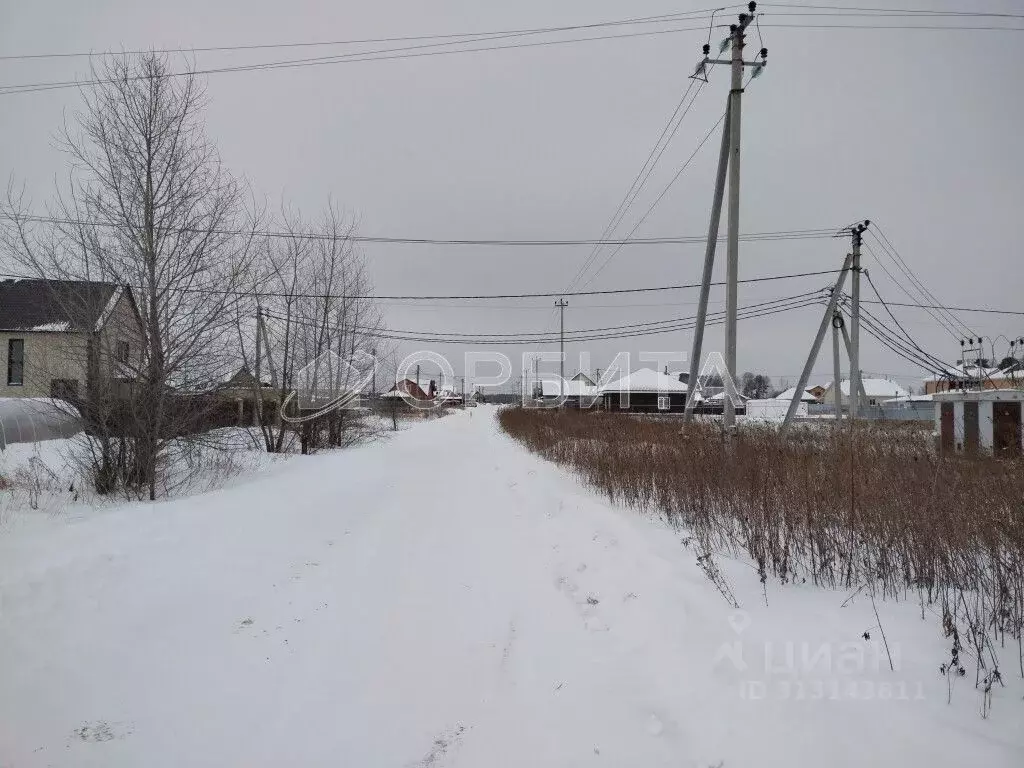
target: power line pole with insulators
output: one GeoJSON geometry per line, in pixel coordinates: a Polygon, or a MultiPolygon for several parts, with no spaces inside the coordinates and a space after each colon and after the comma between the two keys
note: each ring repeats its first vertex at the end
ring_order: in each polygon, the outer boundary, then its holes
{"type": "Polygon", "coordinates": [[[852,246],[851,305],[851,325],[850,334],[851,338],[850,361],[850,390],[851,418],[857,418],[861,416],[862,406],[860,394],[862,389],[862,381],[859,356],[860,346],[859,342],[860,334],[860,287],[862,235],[871,222],[866,220],[851,227],[852,246]]]}
{"type": "MultiPolygon", "coordinates": [[[[723,175],[727,168],[729,185],[726,280],[725,360],[729,380],[735,383],[737,370],[738,251],[739,243],[740,164],[741,144],[741,115],[743,84],[743,67],[753,67],[752,77],[759,76],[766,65],[767,49],[762,47],[759,52],[760,60],[745,62],[743,56],[746,29],[755,21],[756,2],[749,2],[748,13],[739,14],[737,24],[730,25],[730,36],[723,41],[720,51],[724,51],[726,46],[731,46],[731,57],[727,59],[709,59],[710,45],[706,44],[703,50],[704,56],[692,76],[706,80],[706,69],[708,64],[729,64],[731,71],[731,83],[724,122],[722,151],[716,183],[705,263],[690,370],[689,393],[687,399],[687,413],[692,414],[695,373],[698,369],[714,258],[714,241],[717,240],[724,180],[723,175]]],[[[724,399],[724,424],[727,429],[735,427],[735,403],[731,396],[724,399]]]]}

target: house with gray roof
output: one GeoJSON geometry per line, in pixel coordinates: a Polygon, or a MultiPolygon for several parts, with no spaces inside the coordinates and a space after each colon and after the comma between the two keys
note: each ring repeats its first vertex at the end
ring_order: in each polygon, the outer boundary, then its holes
{"type": "Polygon", "coordinates": [[[0,397],[52,397],[80,401],[100,392],[121,392],[135,379],[143,360],[144,324],[129,286],[105,282],[15,278],[0,282],[0,397]]]}

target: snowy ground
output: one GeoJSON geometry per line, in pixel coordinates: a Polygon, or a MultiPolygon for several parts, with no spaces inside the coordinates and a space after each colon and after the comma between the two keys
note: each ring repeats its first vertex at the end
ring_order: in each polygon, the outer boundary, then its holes
{"type": "Polygon", "coordinates": [[[354,766],[444,767],[621,766],[1019,766],[1024,758],[1024,687],[1016,670],[1009,671],[989,719],[981,719],[972,666],[947,700],[947,680],[937,672],[948,651],[936,618],[913,603],[878,605],[898,671],[891,672],[869,600],[805,587],[768,584],[767,608],[756,572],[743,562],[721,563],[744,610],[733,611],[704,576],[678,534],[661,523],[609,505],[499,433],[491,406],[416,425],[366,447],[277,463],[246,483],[177,501],[109,507],[89,515],[20,514],[0,530],[0,766],[354,766]]]}

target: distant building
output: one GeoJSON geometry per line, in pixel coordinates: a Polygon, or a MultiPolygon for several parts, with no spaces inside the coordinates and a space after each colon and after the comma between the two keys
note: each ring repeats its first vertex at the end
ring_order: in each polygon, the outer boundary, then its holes
{"type": "MultiPolygon", "coordinates": [[[[866,404],[870,406],[880,405],[886,400],[909,397],[910,393],[903,387],[892,380],[881,378],[862,378],[862,383],[867,400],[866,404]]],[[[850,403],[850,379],[843,379],[840,383],[841,405],[847,407],[850,403]]],[[[822,402],[829,404],[834,403],[834,383],[830,382],[822,396],[822,402]]]]}
{"type": "MultiPolygon", "coordinates": [[[[799,398],[800,402],[809,403],[817,403],[821,402],[820,397],[813,393],[811,389],[806,389],[803,395],[799,398]]],[[[792,401],[796,395],[796,387],[791,387],[778,395],[772,399],[779,400],[792,401]]],[[[823,394],[826,391],[824,387],[817,386],[813,389],[820,389],[823,394]]]]}
{"type": "Polygon", "coordinates": [[[570,381],[579,382],[587,386],[593,387],[596,383],[585,373],[581,371],[574,375],[570,381]]]}
{"type": "Polygon", "coordinates": [[[1024,447],[1022,443],[1022,403],[1024,399],[1024,390],[992,390],[956,391],[937,393],[933,396],[935,404],[934,413],[936,430],[939,434],[939,449],[944,452],[962,452],[972,454],[986,452],[1001,457],[1020,456],[1024,447]]]}
{"type": "Polygon", "coordinates": [[[404,399],[408,397],[418,400],[429,400],[434,398],[437,393],[436,382],[432,379],[423,379],[419,381],[407,378],[400,380],[380,397],[387,399],[404,399]]]}
{"type": "Polygon", "coordinates": [[[823,399],[829,385],[822,385],[818,384],[807,389],[807,392],[811,394],[819,402],[823,402],[823,399]]]}
{"type": "Polygon", "coordinates": [[[560,386],[558,381],[545,380],[541,382],[541,394],[544,399],[556,399],[563,396],[565,407],[580,407],[587,408],[594,404],[598,397],[597,388],[584,374],[577,374],[573,379],[565,382],[560,386]]]}
{"type": "Polygon", "coordinates": [[[1024,371],[1018,363],[1001,369],[962,363],[947,369],[942,373],[929,376],[924,379],[925,394],[930,394],[960,390],[987,390],[1024,388],[1024,371]]]}
{"type": "Polygon", "coordinates": [[[610,410],[625,410],[643,412],[680,412],[684,410],[688,390],[688,386],[669,374],[646,368],[642,368],[598,388],[603,408],[610,410]],[[628,394],[629,406],[621,405],[622,394],[628,394]]]}

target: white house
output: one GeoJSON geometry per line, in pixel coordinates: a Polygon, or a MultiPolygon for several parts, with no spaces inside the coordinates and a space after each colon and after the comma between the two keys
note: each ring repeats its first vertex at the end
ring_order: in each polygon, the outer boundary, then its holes
{"type": "MultiPolygon", "coordinates": [[[[866,404],[871,406],[880,405],[887,400],[898,398],[905,398],[910,396],[909,391],[892,380],[880,378],[863,378],[862,383],[867,400],[866,404]]],[[[850,379],[843,379],[840,383],[841,405],[848,406],[850,401],[850,379]]],[[[823,402],[829,404],[834,403],[834,384],[830,382],[822,397],[823,402]]]]}
{"type": "MultiPolygon", "coordinates": [[[[784,400],[788,402],[792,400],[796,395],[796,387],[794,386],[782,392],[773,399],[778,400],[784,400]]],[[[807,403],[814,403],[818,402],[817,397],[811,393],[810,389],[805,389],[803,396],[800,397],[800,402],[807,403]]]]}

